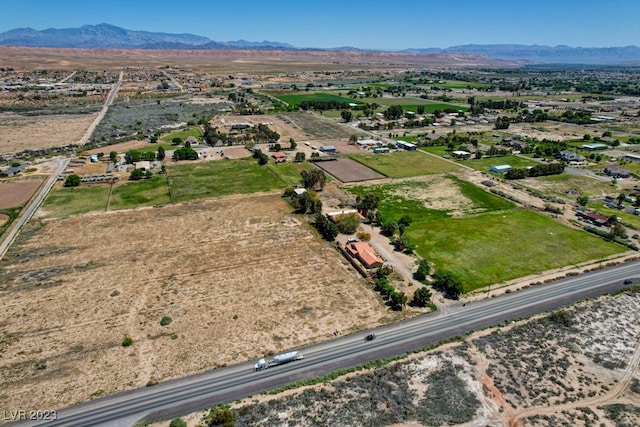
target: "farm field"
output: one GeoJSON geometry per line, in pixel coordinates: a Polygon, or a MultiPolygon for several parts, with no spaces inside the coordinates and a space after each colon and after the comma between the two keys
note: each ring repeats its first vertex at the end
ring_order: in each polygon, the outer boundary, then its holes
{"type": "Polygon", "coordinates": [[[4,209],[22,205],[30,200],[42,183],[42,179],[34,178],[36,179],[3,180],[0,180],[0,209],[4,209]]]}
{"type": "Polygon", "coordinates": [[[578,264],[589,260],[602,258],[615,254],[625,252],[626,248],[603,240],[595,236],[565,226],[541,214],[529,211],[513,209],[508,211],[487,213],[472,217],[438,219],[427,222],[416,222],[406,229],[405,235],[417,245],[416,252],[424,258],[432,261],[434,266],[453,273],[461,279],[466,292],[491,285],[561,267],[578,264]]]}
{"type": "Polygon", "coordinates": [[[315,115],[317,114],[299,112],[301,113],[288,113],[284,116],[292,124],[303,132],[303,137],[295,141],[304,140],[314,140],[347,139],[352,135],[362,136],[366,134],[358,130],[346,128],[332,120],[315,115]]]}
{"type": "Polygon", "coordinates": [[[25,150],[34,150],[77,143],[95,118],[96,114],[58,114],[34,116],[26,116],[10,113],[1,113],[0,118],[0,154],[18,152],[25,150]]]}
{"type": "Polygon", "coordinates": [[[349,158],[341,158],[331,161],[317,162],[316,166],[323,170],[332,176],[343,182],[352,182],[365,181],[385,178],[385,176],[349,158]]]}
{"type": "Polygon", "coordinates": [[[291,105],[300,105],[303,101],[314,102],[328,102],[332,101],[344,103],[361,103],[361,102],[348,97],[340,96],[324,92],[317,92],[315,93],[302,93],[288,94],[274,93],[273,96],[291,105]]]}
{"type": "Polygon", "coordinates": [[[0,302],[4,311],[0,351],[0,407],[59,407],[160,380],[254,358],[332,337],[336,328],[341,334],[390,321],[399,315],[389,311],[368,288],[347,262],[290,212],[292,208],[277,195],[251,195],[168,206],[29,223],[0,265],[0,302]],[[124,336],[134,339],[130,347],[121,346],[124,336]],[[160,326],[162,316],[171,316],[171,324],[160,326]]]}
{"type": "MultiPolygon", "coordinates": [[[[297,163],[275,164],[271,162],[266,166],[259,166],[254,158],[192,163],[184,163],[167,167],[167,176],[157,175],[149,179],[137,181],[124,180],[114,185],[108,205],[108,210],[118,210],[183,202],[189,200],[275,190],[298,185],[300,181],[300,171],[312,168],[306,163],[297,163]]],[[[106,211],[110,184],[97,184],[85,185],[75,188],[65,188],[59,183],[46,199],[38,216],[43,217],[62,217],[95,211],[106,211]]]]}
{"type": "Polygon", "coordinates": [[[432,113],[436,110],[444,111],[446,109],[450,109],[467,111],[468,107],[464,105],[459,105],[432,101],[419,98],[407,98],[403,97],[401,98],[364,98],[363,100],[369,103],[376,103],[381,106],[384,107],[392,105],[401,105],[404,111],[411,111],[416,112],[418,105],[424,106],[426,113],[432,113]]]}
{"type": "Polygon", "coordinates": [[[222,196],[241,193],[242,194],[269,191],[286,187],[285,182],[269,168],[258,165],[256,160],[251,158],[190,164],[184,164],[167,167],[167,173],[170,189],[171,201],[175,203],[202,198],[222,196]]]}
{"type": "Polygon", "coordinates": [[[467,292],[490,285],[548,270],[624,252],[625,248],[580,231],[565,226],[541,214],[514,208],[512,203],[489,193],[470,183],[453,177],[432,176],[409,179],[397,182],[365,186],[349,187],[350,192],[361,195],[372,192],[378,195],[381,201],[379,209],[384,219],[397,221],[406,214],[413,219],[413,223],[405,229],[405,234],[416,247],[416,252],[436,268],[452,272],[460,278],[467,292]]]}
{"type": "MultiPolygon", "coordinates": [[[[490,168],[493,166],[508,164],[513,168],[525,168],[528,166],[535,166],[540,163],[534,161],[525,159],[514,155],[509,155],[509,156],[485,158],[479,159],[469,158],[471,159],[458,161],[461,164],[483,172],[490,173],[490,168]]],[[[503,174],[496,174],[501,176],[503,174]]]]}
{"type": "MultiPolygon", "coordinates": [[[[283,418],[298,426],[333,425],[444,425],[549,427],[563,425],[631,426],[640,424],[640,380],[637,373],[638,366],[637,325],[640,320],[640,293],[635,291],[581,303],[563,310],[538,316],[512,324],[477,332],[458,341],[373,368],[347,374],[318,385],[303,387],[273,395],[253,396],[232,404],[231,409],[238,417],[236,425],[240,427],[281,425],[283,418]]],[[[202,411],[180,417],[191,427],[198,425],[209,411],[202,411]]],[[[169,421],[153,423],[150,427],[168,427],[169,421]]]]}
{"type": "Polygon", "coordinates": [[[402,178],[422,175],[437,174],[456,171],[460,168],[453,164],[434,157],[417,152],[400,151],[398,152],[383,154],[353,154],[349,157],[390,178],[402,178]]]}

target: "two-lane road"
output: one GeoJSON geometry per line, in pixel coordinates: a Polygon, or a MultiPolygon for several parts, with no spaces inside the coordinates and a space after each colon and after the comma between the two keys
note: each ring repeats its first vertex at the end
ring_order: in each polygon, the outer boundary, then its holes
{"type": "MultiPolygon", "coordinates": [[[[303,360],[257,372],[253,371],[253,361],[164,382],[153,387],[127,391],[57,411],[58,419],[44,424],[52,426],[129,426],[140,420],[166,419],[208,407],[220,402],[227,402],[295,381],[328,373],[340,368],[352,367],[367,361],[395,355],[436,343],[440,340],[507,321],[549,310],[587,298],[624,288],[623,280],[632,277],[640,277],[640,260],[555,282],[452,308],[446,316],[426,315],[375,329],[376,340],[364,341],[367,331],[298,349],[305,355],[303,360]]],[[[27,422],[22,425],[40,425],[36,422],[27,422]]]]}

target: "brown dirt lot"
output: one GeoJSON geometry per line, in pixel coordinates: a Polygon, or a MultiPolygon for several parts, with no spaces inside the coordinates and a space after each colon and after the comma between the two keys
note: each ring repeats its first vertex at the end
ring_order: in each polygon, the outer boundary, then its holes
{"type": "Polygon", "coordinates": [[[341,158],[336,160],[316,162],[315,164],[322,169],[342,182],[355,182],[386,178],[384,176],[357,162],[347,158],[341,158]]]}
{"type": "Polygon", "coordinates": [[[78,142],[95,118],[96,114],[68,115],[53,115],[29,117],[11,113],[2,113],[0,117],[0,154],[18,152],[29,149],[39,149],[70,144],[78,142]]]}
{"type": "Polygon", "coordinates": [[[8,215],[2,214],[0,214],[0,226],[4,225],[9,219],[10,219],[8,215]]]}
{"type": "Polygon", "coordinates": [[[23,179],[25,180],[11,181],[0,181],[0,209],[10,208],[16,206],[26,203],[33,195],[42,183],[42,179],[23,179]]]}
{"type": "Polygon", "coordinates": [[[106,146],[93,149],[85,151],[86,154],[89,155],[97,154],[101,152],[108,156],[109,151],[124,152],[149,146],[150,145],[148,141],[133,140],[124,142],[106,146]]]}
{"type": "Polygon", "coordinates": [[[246,360],[330,337],[337,328],[341,334],[390,321],[394,316],[336,251],[320,241],[277,195],[252,195],[157,208],[70,217],[65,219],[30,223],[0,265],[0,305],[5,309],[0,331],[0,407],[40,408],[62,406],[171,377],[246,360]],[[162,328],[159,323],[162,316],[170,316],[174,322],[162,328]],[[121,347],[123,336],[133,337],[133,346],[121,347]]]}

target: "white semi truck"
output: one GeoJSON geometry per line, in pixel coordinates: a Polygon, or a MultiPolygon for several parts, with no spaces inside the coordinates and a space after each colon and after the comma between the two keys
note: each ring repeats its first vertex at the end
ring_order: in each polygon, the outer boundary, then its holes
{"type": "Polygon", "coordinates": [[[258,371],[297,360],[303,359],[303,355],[297,351],[293,351],[287,353],[279,354],[273,357],[270,361],[263,358],[258,361],[255,365],[255,371],[258,371]]]}

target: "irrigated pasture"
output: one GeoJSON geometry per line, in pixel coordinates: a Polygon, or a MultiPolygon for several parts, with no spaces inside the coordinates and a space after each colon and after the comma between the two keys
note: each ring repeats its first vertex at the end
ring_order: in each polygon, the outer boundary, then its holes
{"type": "Polygon", "coordinates": [[[331,337],[336,329],[341,334],[393,320],[393,315],[340,255],[318,238],[307,225],[291,214],[291,207],[277,195],[251,195],[154,208],[89,215],[30,223],[0,265],[0,304],[3,308],[0,338],[0,408],[55,408],[159,380],[255,358],[331,337]],[[121,346],[125,335],[133,339],[132,346],[121,346]],[[171,323],[161,326],[160,319],[169,316],[171,323]]]}
{"type": "Polygon", "coordinates": [[[448,172],[453,172],[459,169],[459,167],[450,162],[419,152],[400,151],[400,152],[381,154],[354,154],[350,155],[351,158],[388,177],[393,178],[400,178],[424,175],[438,174],[448,172]]]}

